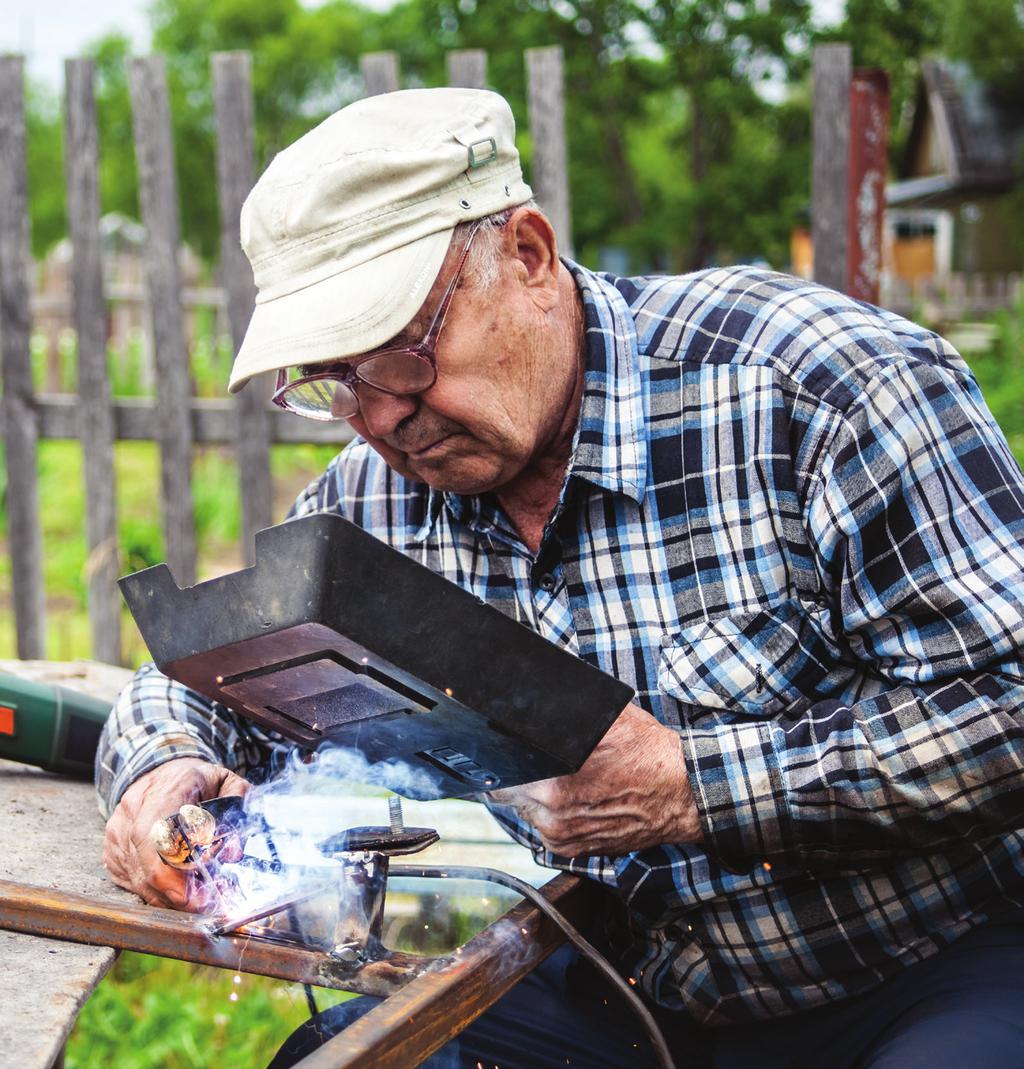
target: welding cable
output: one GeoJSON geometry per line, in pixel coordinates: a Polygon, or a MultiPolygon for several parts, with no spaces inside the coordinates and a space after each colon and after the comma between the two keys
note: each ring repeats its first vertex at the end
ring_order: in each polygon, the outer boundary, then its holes
{"type": "Polygon", "coordinates": [[[388,878],[440,878],[476,880],[496,883],[510,888],[532,903],[555,923],[592,966],[621,994],[642,1025],[654,1050],[660,1069],[676,1069],[671,1054],[662,1032],[649,1009],[604,956],[597,950],[555,906],[536,889],[524,881],[507,873],[486,867],[466,866],[447,866],[443,869],[405,865],[392,865],[388,878]]]}

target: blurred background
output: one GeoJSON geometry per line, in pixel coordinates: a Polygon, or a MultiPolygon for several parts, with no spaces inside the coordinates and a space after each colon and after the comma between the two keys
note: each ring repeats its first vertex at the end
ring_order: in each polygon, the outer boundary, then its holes
{"type": "MultiPolygon", "coordinates": [[[[157,391],[144,279],[144,247],[128,73],[129,57],[159,52],[166,60],[183,244],[179,253],[191,387],[197,398],[222,399],[233,354],[221,268],[210,56],[236,49],[251,53],[256,174],[282,148],[330,113],[364,94],[360,57],[385,51],[397,54],[402,87],[445,85],[448,53],[471,48],[486,51],[486,81],[514,107],[528,180],[533,160],[523,51],[554,44],[561,47],[574,257],[589,267],[616,273],[681,272],[740,261],[811,276],[812,49],[830,41],[850,44],[854,66],[887,71],[891,97],[879,302],[949,336],[968,359],[1019,461],[1024,459],[1024,38],[1024,8],[1018,0],[621,0],[330,0],[322,4],[285,0],[114,0],[87,6],[71,0],[7,0],[0,30],[0,52],[24,54],[31,259],[31,375],[36,392],[71,395],[77,390],[78,353],[69,288],[71,265],[65,186],[64,58],[94,56],[100,159],[100,227],[108,316],[108,373],[114,398],[153,398],[157,391]]],[[[68,1049],[67,1067],[260,1066],[306,1011],[301,992],[293,987],[125,954],[84,1010],[68,1049]]],[[[41,439],[37,450],[45,596],[45,656],[54,661],[94,656],[86,604],[91,562],[86,537],[82,447],[76,440],[41,439]]],[[[114,444],[118,569],[125,573],[167,557],[159,502],[160,460],[157,442],[119,440],[114,444]]],[[[235,450],[208,444],[192,448],[192,487],[200,579],[241,566],[241,515],[235,450]]],[[[276,443],[269,450],[275,522],[339,446],[276,443]]],[[[0,464],[0,659],[17,655],[13,612],[6,464],[0,464]]],[[[121,660],[135,666],[147,655],[129,619],[122,619],[121,660]]],[[[459,941],[488,918],[465,909],[445,921],[459,941]]]]}
{"type": "MultiPolygon", "coordinates": [[[[165,57],[180,204],[182,285],[192,385],[197,397],[222,398],[232,353],[218,264],[219,232],[210,55],[221,50],[251,53],[256,174],[280,148],[365,91],[359,57],[386,50],[397,55],[402,87],[446,84],[446,54],[459,49],[486,50],[486,82],[511,100],[528,177],[532,160],[523,51],[558,44],[564,57],[565,124],[574,253],[580,263],[613,273],[680,272],[741,261],[811,275],[811,50],[824,41],[847,41],[856,67],[883,68],[891,80],[891,103],[880,303],[946,333],[970,359],[1018,456],[1024,454],[1019,281],[1024,262],[1024,9],[1014,0],[751,0],[335,0],[318,5],[291,0],[112,0],[100,9],[63,0],[9,0],[0,33],[0,49],[26,56],[27,169],[32,259],[32,366],[35,388],[51,395],[76,391],[77,353],[68,281],[71,268],[64,172],[63,59],[73,55],[95,56],[102,244],[108,306],[109,376],[114,397],[152,397],[155,373],[144,285],[143,242],[127,65],[130,56],[156,52],[165,57]]],[[[85,608],[88,554],[84,535],[80,447],[75,442],[43,440],[39,450],[46,598],[46,656],[62,660],[90,653],[85,608]]],[[[120,441],[115,446],[120,567],[125,571],[166,559],[155,487],[159,465],[155,443],[120,441]]],[[[238,562],[239,505],[230,447],[196,446],[192,473],[200,577],[226,570],[238,562]]],[[[334,446],[273,445],[274,519],[332,454],[334,446]]],[[[0,658],[15,655],[11,614],[0,613],[0,658]]],[[[146,653],[126,621],[122,660],[133,665],[146,653]]],[[[0,552],[0,606],[9,595],[10,557],[0,552]]]]}

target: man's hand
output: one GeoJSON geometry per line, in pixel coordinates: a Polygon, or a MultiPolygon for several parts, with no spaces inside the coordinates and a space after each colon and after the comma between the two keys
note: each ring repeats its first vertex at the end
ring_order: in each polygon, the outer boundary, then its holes
{"type": "Polygon", "coordinates": [[[107,823],[104,848],[104,862],[115,883],[138,894],[150,904],[181,909],[189,909],[186,891],[187,873],[163,864],[150,840],[150,831],[155,821],[175,813],[181,805],[217,797],[244,794],[250,786],[245,780],[221,766],[196,758],[179,758],[161,765],[140,777],[130,785],[107,823]]]}
{"type": "Polygon", "coordinates": [[[575,774],[491,792],[493,800],[511,806],[536,829],[548,850],[562,856],[617,855],[659,844],[697,842],[702,838],[700,819],[693,798],[678,734],[632,703],[625,708],[579,771],[575,774]]]}

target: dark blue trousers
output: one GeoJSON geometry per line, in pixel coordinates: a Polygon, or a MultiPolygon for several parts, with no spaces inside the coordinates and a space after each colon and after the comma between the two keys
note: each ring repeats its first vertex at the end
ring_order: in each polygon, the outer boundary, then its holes
{"type": "MultiPolygon", "coordinates": [[[[988,925],[866,994],[797,1015],[743,1027],[700,1029],[681,1015],[663,1011],[656,1014],[680,1069],[1024,1069],[1024,921],[1017,924],[988,925]]],[[[553,955],[455,1039],[422,1064],[430,1069],[537,1069],[563,1069],[567,1065],[589,1069],[653,1068],[657,1066],[645,1034],[623,1002],[569,946],[553,955]]],[[[287,1069],[380,1001],[364,997],[336,1006],[301,1026],[282,1047],[268,1069],[287,1069]]]]}

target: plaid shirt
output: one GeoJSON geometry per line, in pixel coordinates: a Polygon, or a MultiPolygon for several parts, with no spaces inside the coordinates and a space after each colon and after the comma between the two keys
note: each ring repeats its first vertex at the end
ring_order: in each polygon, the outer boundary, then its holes
{"type": "MultiPolygon", "coordinates": [[[[637,689],[637,703],[679,732],[705,831],[701,846],[666,845],[619,857],[553,858],[511,810],[493,806],[497,818],[544,863],[587,874],[619,896],[630,921],[622,964],[651,999],[712,1025],[788,1014],[866,990],[986,921],[1019,909],[1024,895],[1024,772],[1019,709],[1024,705],[1024,480],[966,365],[942,339],[898,317],[795,279],[748,268],[714,270],[680,278],[616,279],[571,266],[585,303],[586,377],[580,424],[561,503],[536,557],[526,549],[490,498],[462,498],[404,480],[358,441],[300,496],[292,514],[333,510],[637,689]]],[[[270,740],[147,668],[121,699],[98,757],[100,796],[108,807],[139,773],[171,756],[192,752],[243,770],[265,755],[270,740]]]]}

